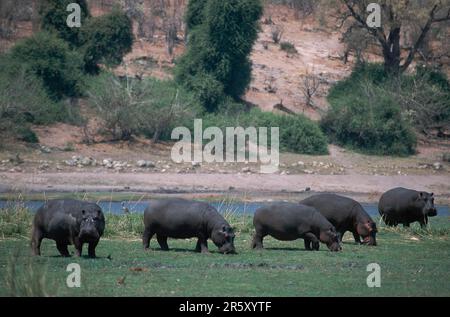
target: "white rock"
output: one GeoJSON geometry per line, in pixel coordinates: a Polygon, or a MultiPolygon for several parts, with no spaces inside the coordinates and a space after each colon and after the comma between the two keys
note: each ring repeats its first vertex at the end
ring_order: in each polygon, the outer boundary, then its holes
{"type": "Polygon", "coordinates": [[[85,166],[89,166],[91,165],[93,161],[92,159],[88,157],[85,157],[81,159],[81,165],[85,166]]]}
{"type": "Polygon", "coordinates": [[[246,167],[242,168],[242,173],[251,173],[251,169],[249,167],[246,167]]]}

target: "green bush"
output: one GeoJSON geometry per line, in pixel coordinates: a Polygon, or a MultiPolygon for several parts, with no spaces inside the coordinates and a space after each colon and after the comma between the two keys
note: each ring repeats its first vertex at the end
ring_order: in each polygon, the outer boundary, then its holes
{"type": "Polygon", "coordinates": [[[85,70],[89,73],[96,73],[99,71],[98,64],[101,63],[112,66],[115,66],[121,63],[123,56],[131,51],[133,43],[133,35],[132,22],[125,13],[115,9],[112,13],[98,17],[89,19],[86,25],[82,26],[81,37],[81,41],[82,45],[81,50],[84,54],[85,70]]]}
{"type": "Polygon", "coordinates": [[[188,32],[189,31],[203,23],[204,19],[205,19],[204,10],[208,0],[190,0],[187,7],[185,15],[185,20],[187,28],[188,32]]]}
{"type": "Polygon", "coordinates": [[[80,5],[81,11],[81,21],[82,27],[90,15],[88,8],[87,1],[85,0],[45,0],[41,2],[39,10],[42,30],[48,31],[57,34],[62,39],[68,42],[73,47],[79,47],[81,43],[80,40],[80,28],[67,26],[66,20],[70,12],[66,11],[67,5],[71,3],[76,3],[80,5]]]}
{"type": "Polygon", "coordinates": [[[41,80],[27,70],[27,67],[11,57],[10,55],[2,55],[0,58],[0,86],[0,134],[3,136],[15,137],[28,142],[38,142],[37,138],[30,129],[30,124],[49,124],[57,121],[74,122],[77,114],[77,109],[70,109],[62,102],[58,102],[51,99],[47,94],[41,80]]]}
{"type": "Polygon", "coordinates": [[[251,79],[251,62],[249,58],[253,44],[256,40],[258,31],[258,21],[262,13],[262,6],[259,0],[231,0],[227,1],[215,0],[208,0],[204,1],[190,1],[187,11],[187,21],[189,28],[189,39],[186,52],[179,61],[176,71],[176,80],[197,95],[202,106],[209,111],[215,111],[227,95],[237,100],[245,91],[251,79]],[[202,91],[206,88],[206,94],[202,91]]]}
{"type": "Polygon", "coordinates": [[[11,53],[13,58],[22,63],[37,77],[42,80],[44,86],[47,92],[53,99],[57,100],[66,96],[71,97],[75,97],[80,95],[82,91],[83,68],[84,66],[81,56],[76,52],[70,49],[66,42],[52,34],[45,32],[40,32],[27,39],[21,41],[14,46],[11,53]]]}
{"type": "Polygon", "coordinates": [[[30,143],[39,143],[39,140],[37,136],[29,127],[25,126],[21,126],[18,130],[18,139],[25,142],[30,143]]]}
{"type": "Polygon", "coordinates": [[[359,64],[348,78],[336,84],[330,91],[328,98],[331,105],[331,109],[322,121],[322,126],[333,142],[353,147],[362,151],[375,154],[390,155],[409,155],[415,153],[416,141],[414,130],[418,133],[428,133],[434,129],[447,126],[450,119],[450,85],[445,75],[441,72],[423,67],[418,67],[415,74],[405,74],[396,76],[388,75],[381,64],[359,64]]]}
{"type": "Polygon", "coordinates": [[[89,91],[89,102],[96,111],[103,122],[103,129],[111,135],[115,140],[128,140],[134,135],[146,135],[156,141],[163,139],[170,139],[172,129],[195,115],[196,110],[192,101],[193,97],[184,90],[179,87],[172,81],[162,81],[150,78],[146,78],[142,80],[130,79],[121,80],[108,73],[103,73],[99,76],[92,79],[89,91]]]}
{"type": "Polygon", "coordinates": [[[297,54],[298,52],[294,45],[292,43],[288,42],[283,42],[281,43],[280,44],[280,49],[290,54],[297,54]]]}
{"type": "Polygon", "coordinates": [[[411,125],[393,96],[387,92],[386,88],[389,78],[384,77],[379,65],[358,66],[349,78],[339,83],[332,88],[328,97],[331,107],[327,114],[322,119],[321,126],[330,138],[332,142],[371,154],[404,156],[414,154],[416,145],[416,138],[411,125]]]}
{"type": "Polygon", "coordinates": [[[327,142],[327,138],[316,123],[302,115],[289,116],[285,115],[279,115],[268,112],[264,112],[256,108],[248,111],[238,104],[229,104],[223,107],[225,109],[232,109],[234,111],[213,113],[207,114],[203,119],[203,128],[213,127],[217,127],[223,130],[224,136],[226,127],[241,127],[245,128],[250,127],[268,127],[268,140],[270,143],[270,127],[279,127],[280,146],[280,150],[303,154],[316,155],[324,155],[328,153],[327,142]]]}

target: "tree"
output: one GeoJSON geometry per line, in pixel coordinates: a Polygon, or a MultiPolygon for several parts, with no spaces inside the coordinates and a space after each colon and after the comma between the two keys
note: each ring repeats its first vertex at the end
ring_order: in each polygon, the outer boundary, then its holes
{"type": "Polygon", "coordinates": [[[186,26],[187,32],[203,23],[205,19],[204,13],[204,9],[208,1],[209,0],[190,0],[187,7],[185,15],[186,26]]]}
{"type": "Polygon", "coordinates": [[[86,0],[43,0],[40,5],[39,12],[41,19],[41,29],[51,32],[55,32],[61,38],[70,43],[71,46],[76,47],[80,46],[80,28],[72,28],[67,25],[66,21],[69,13],[66,9],[67,9],[68,4],[73,3],[79,4],[81,9],[81,20],[82,26],[90,16],[86,0]]]}
{"type": "Polygon", "coordinates": [[[48,93],[52,98],[57,100],[66,97],[76,97],[80,95],[82,91],[83,62],[82,57],[77,51],[71,50],[67,42],[61,39],[54,34],[46,32],[39,32],[31,37],[18,42],[12,49],[11,54],[14,59],[24,64],[31,73],[42,80],[44,86],[48,93]]]}
{"type": "MultiPolygon", "coordinates": [[[[222,91],[224,96],[229,96],[237,100],[244,93],[251,80],[251,62],[249,58],[253,45],[256,40],[259,27],[258,21],[262,14],[262,6],[260,0],[207,0],[204,9],[198,13],[200,20],[190,20],[188,15],[188,28],[190,27],[187,50],[180,60],[176,75],[177,81],[185,85],[188,89],[192,89],[197,94],[207,95],[209,100],[215,100],[213,104],[202,104],[205,108],[211,111],[215,110],[222,98],[212,96],[212,93],[222,91]],[[206,86],[212,90],[206,93],[194,89],[206,86]],[[203,79],[208,77],[208,83],[203,79]],[[195,82],[202,81],[201,85],[195,82]]],[[[199,6],[199,1],[192,1],[189,6],[199,6]]],[[[188,13],[195,8],[188,8],[188,13]]]]}
{"type": "Polygon", "coordinates": [[[98,17],[89,19],[86,25],[82,29],[80,39],[80,43],[83,45],[81,49],[84,53],[85,70],[89,73],[98,73],[98,63],[104,63],[110,65],[116,65],[120,64],[124,55],[131,51],[133,43],[133,36],[132,23],[129,17],[124,13],[115,9],[112,13],[98,17]]]}
{"type": "Polygon", "coordinates": [[[358,26],[366,30],[369,35],[372,36],[381,47],[384,60],[384,67],[387,72],[396,74],[404,72],[411,64],[433,28],[443,22],[450,20],[450,0],[417,1],[403,0],[399,1],[387,0],[378,1],[381,7],[382,23],[380,28],[371,28],[367,23],[367,18],[369,14],[367,8],[371,0],[341,0],[344,6],[343,21],[351,17],[358,26]],[[402,59],[402,38],[407,32],[411,38],[411,44],[406,47],[406,57],[402,59]]]}

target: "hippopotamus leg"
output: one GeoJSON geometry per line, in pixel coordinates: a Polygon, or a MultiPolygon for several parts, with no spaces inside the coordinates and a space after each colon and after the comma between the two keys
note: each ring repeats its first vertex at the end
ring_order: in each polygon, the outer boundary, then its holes
{"type": "Polygon", "coordinates": [[[317,238],[314,234],[310,233],[306,233],[304,239],[305,245],[305,249],[309,251],[313,251],[314,250],[318,251],[320,246],[319,240],[317,238]],[[311,248],[311,244],[312,242],[312,246],[311,248]]]}
{"type": "Polygon", "coordinates": [[[73,242],[75,247],[75,254],[77,257],[81,257],[82,253],[82,249],[83,245],[82,240],[81,242],[79,238],[75,238],[73,242]]]}
{"type": "Polygon", "coordinates": [[[95,252],[96,246],[97,246],[99,241],[97,240],[98,241],[91,242],[89,243],[88,248],[88,255],[90,258],[94,258],[96,257],[96,253],[95,252]]]}
{"type": "Polygon", "coordinates": [[[158,243],[163,251],[169,251],[169,247],[167,243],[167,236],[164,236],[157,234],[157,239],[158,243]]]}
{"type": "Polygon", "coordinates": [[[57,242],[56,244],[57,248],[61,255],[61,256],[66,257],[70,257],[70,254],[68,250],[68,244],[63,242],[57,242]]]}
{"type": "Polygon", "coordinates": [[[355,243],[360,244],[362,243],[360,237],[360,235],[358,233],[354,232],[352,233],[355,241],[355,243]]]}
{"type": "Polygon", "coordinates": [[[337,230],[338,239],[340,243],[342,243],[344,234],[345,234],[345,231],[343,230],[337,230]]]}
{"type": "Polygon", "coordinates": [[[143,242],[144,250],[149,250],[150,246],[150,242],[152,238],[155,233],[150,229],[152,228],[146,228],[143,235],[143,242]]]}
{"type": "Polygon", "coordinates": [[[41,243],[43,238],[43,236],[42,232],[38,229],[34,229],[33,231],[31,244],[32,250],[33,255],[38,256],[40,256],[41,255],[40,250],[41,243]]]}
{"type": "Polygon", "coordinates": [[[195,250],[197,252],[205,253],[209,253],[207,242],[207,239],[203,238],[198,238],[197,244],[195,250]]]}
{"type": "Polygon", "coordinates": [[[423,219],[419,220],[419,222],[421,226],[422,229],[426,228],[428,223],[428,218],[426,215],[423,219]]]}
{"type": "Polygon", "coordinates": [[[255,249],[263,249],[263,241],[264,235],[261,235],[263,234],[257,232],[256,234],[255,232],[252,243],[252,248],[255,249]]]}

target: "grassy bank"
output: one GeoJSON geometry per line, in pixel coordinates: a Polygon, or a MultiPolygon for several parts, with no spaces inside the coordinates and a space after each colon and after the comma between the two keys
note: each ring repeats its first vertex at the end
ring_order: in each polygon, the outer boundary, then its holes
{"type": "Polygon", "coordinates": [[[291,242],[280,242],[270,238],[265,239],[265,251],[254,251],[249,248],[252,232],[251,218],[240,216],[228,209],[226,216],[237,230],[236,244],[239,254],[226,256],[217,253],[214,245],[210,243],[211,255],[194,254],[195,240],[169,240],[170,252],[159,251],[155,238],[151,244],[153,251],[143,252],[140,240],[142,229],[141,215],[119,216],[107,215],[107,230],[97,249],[98,259],[78,258],[60,258],[52,240],[43,240],[42,257],[36,258],[30,256],[28,240],[31,218],[24,209],[1,211],[0,232],[0,295],[39,296],[272,296],[333,296],[337,295],[374,296],[449,296],[450,260],[450,224],[447,217],[432,218],[429,229],[423,230],[415,226],[410,229],[380,227],[377,248],[354,245],[351,240],[351,235],[346,235],[342,253],[330,253],[323,244],[319,252],[305,252],[302,240],[291,242]],[[375,289],[366,287],[367,265],[375,262],[381,266],[382,287],[375,289]],[[69,263],[79,263],[81,267],[81,288],[69,289],[65,283],[68,274],[65,269],[69,263]]]}

